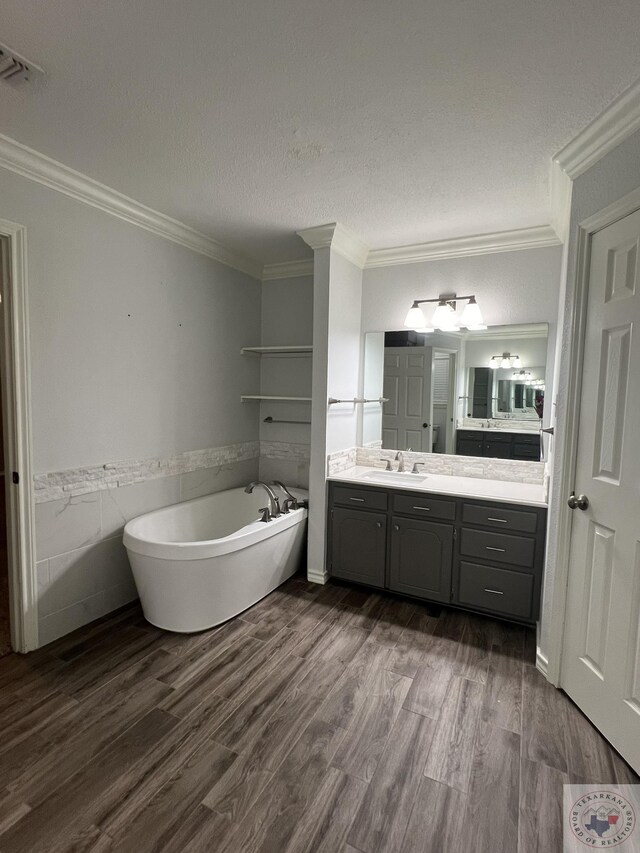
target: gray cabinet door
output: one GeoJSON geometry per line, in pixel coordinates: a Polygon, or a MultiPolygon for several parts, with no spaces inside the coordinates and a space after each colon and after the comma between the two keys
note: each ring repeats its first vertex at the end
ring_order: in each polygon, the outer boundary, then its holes
{"type": "Polygon", "coordinates": [[[335,507],[332,512],[331,523],[331,574],[336,577],[378,587],[384,587],[386,552],[386,515],[382,514],[335,507]]]}
{"type": "Polygon", "coordinates": [[[453,525],[393,517],[391,535],[391,555],[389,577],[389,588],[396,591],[436,601],[449,602],[451,598],[451,584],[453,541],[453,525]]]}

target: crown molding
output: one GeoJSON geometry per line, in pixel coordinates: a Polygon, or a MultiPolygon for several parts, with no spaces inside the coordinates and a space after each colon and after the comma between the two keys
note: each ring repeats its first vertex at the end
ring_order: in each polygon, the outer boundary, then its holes
{"type": "Polygon", "coordinates": [[[553,228],[546,225],[522,229],[445,240],[387,249],[375,249],[370,252],[365,265],[366,269],[461,257],[556,246],[561,242],[553,228]]]}
{"type": "Polygon", "coordinates": [[[583,173],[633,133],[640,128],[640,78],[625,90],[588,125],[557,153],[553,159],[570,179],[574,179],[583,173]]]}
{"type": "Polygon", "coordinates": [[[69,167],[6,136],[0,134],[0,166],[19,175],[132,224],[258,279],[262,277],[262,266],[253,260],[226,248],[215,239],[122,194],[69,167]]]}
{"type": "Polygon", "coordinates": [[[330,223],[319,226],[302,230],[296,233],[313,249],[330,248],[361,269],[365,267],[370,248],[358,237],[339,223],[330,223]]]}
{"type": "Polygon", "coordinates": [[[277,263],[265,264],[262,273],[262,280],[266,281],[307,276],[313,276],[314,268],[313,258],[302,260],[277,263]]]}

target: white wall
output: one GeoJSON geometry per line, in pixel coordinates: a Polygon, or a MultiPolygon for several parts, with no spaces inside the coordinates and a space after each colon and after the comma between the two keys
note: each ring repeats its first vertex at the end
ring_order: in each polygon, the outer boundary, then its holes
{"type": "Polygon", "coordinates": [[[361,379],[361,322],[362,271],[331,248],[321,248],[314,251],[314,336],[312,430],[310,477],[310,501],[308,575],[311,580],[323,580],[326,566],[326,458],[328,454],[355,446],[358,437],[359,417],[358,406],[351,404],[328,405],[328,397],[352,399],[358,395],[361,379]]]}
{"type": "MultiPolygon", "coordinates": [[[[260,284],[248,276],[0,168],[0,217],[27,227],[34,472],[38,474],[129,459],[170,457],[180,452],[258,441],[257,406],[240,402],[240,391],[254,392],[259,383],[259,363],[240,356],[240,346],[260,339],[260,284]]],[[[156,506],[234,485],[257,473],[257,458],[207,471],[170,476],[116,489],[37,504],[36,516],[42,643],[122,604],[135,594],[120,539],[124,520],[156,506]]]]}
{"type": "MultiPolygon", "coordinates": [[[[575,295],[575,284],[577,253],[577,226],[582,221],[640,186],[640,131],[626,140],[573,182],[571,207],[570,238],[567,250],[566,290],[563,309],[564,318],[561,339],[561,350],[559,354],[558,379],[556,390],[556,447],[560,446],[564,436],[571,339],[571,319],[575,295]]],[[[548,658],[551,652],[551,630],[554,607],[553,593],[557,558],[557,536],[561,507],[567,496],[562,494],[552,485],[549,514],[548,543],[539,640],[539,648],[543,657],[548,658]]],[[[563,462],[558,453],[554,459],[553,482],[559,485],[563,462]]]]}

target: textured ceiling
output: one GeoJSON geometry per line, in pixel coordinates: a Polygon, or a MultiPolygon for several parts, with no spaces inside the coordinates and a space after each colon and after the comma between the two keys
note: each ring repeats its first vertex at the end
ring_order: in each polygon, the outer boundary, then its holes
{"type": "Polygon", "coordinates": [[[38,91],[0,86],[0,131],[263,262],[304,258],[309,251],[293,232],[329,221],[341,221],[374,249],[549,223],[549,158],[640,75],[640,5],[637,0],[356,0],[88,0],[2,0],[0,39],[45,68],[48,82],[38,91]]]}

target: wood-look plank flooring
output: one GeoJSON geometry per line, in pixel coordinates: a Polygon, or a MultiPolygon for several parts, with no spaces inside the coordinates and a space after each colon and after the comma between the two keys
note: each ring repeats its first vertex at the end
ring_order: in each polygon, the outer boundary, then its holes
{"type": "Polygon", "coordinates": [[[322,588],[295,577],[241,616],[213,630],[194,635],[173,635],[148,625],[136,605],[107,617],[29,656],[8,655],[0,661],[0,853],[322,853],[552,853],[561,851],[562,785],[568,782],[637,784],[637,777],[562,692],[552,688],[535,668],[533,631],[507,623],[333,583],[322,588]]]}

